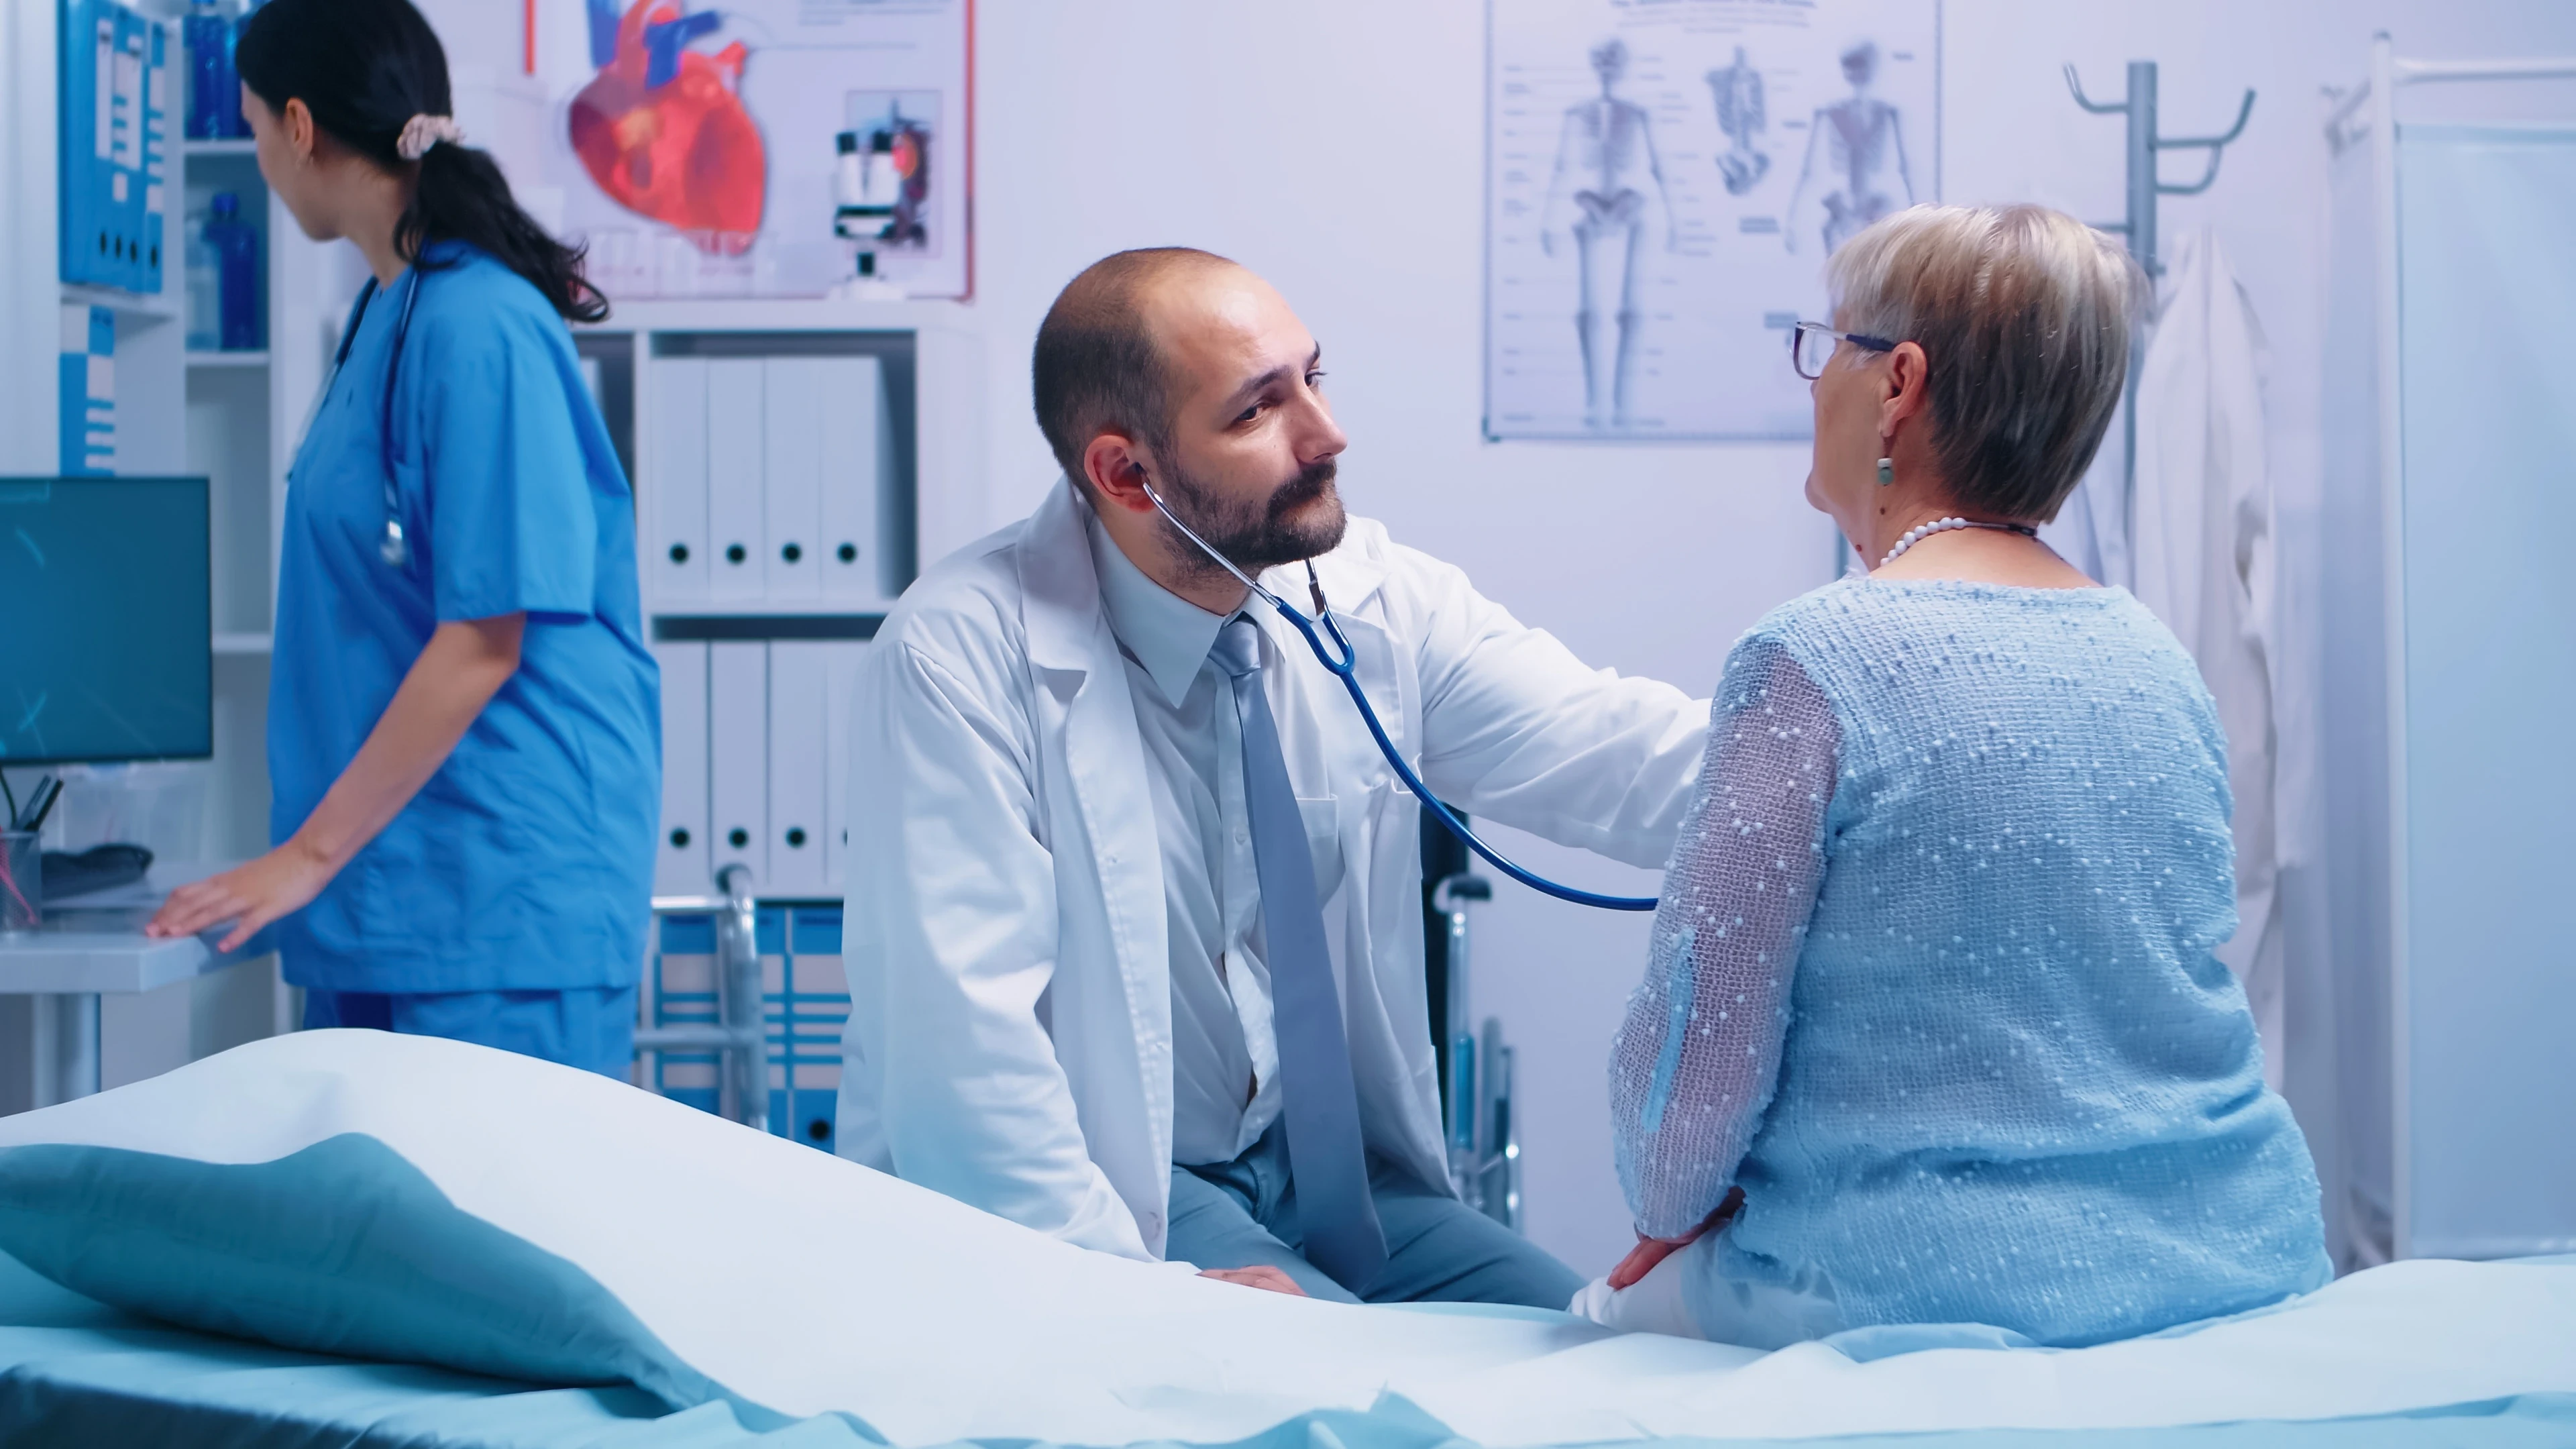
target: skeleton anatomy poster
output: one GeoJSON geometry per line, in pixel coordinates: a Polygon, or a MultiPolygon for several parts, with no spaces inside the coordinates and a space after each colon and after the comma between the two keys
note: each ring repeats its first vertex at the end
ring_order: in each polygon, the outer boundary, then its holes
{"type": "Polygon", "coordinates": [[[1877,217],[1938,196],[1939,0],[1489,0],[1485,430],[1492,439],[1728,439],[1805,437],[1812,431],[1809,392],[1791,367],[1786,337],[1795,320],[1823,318],[1823,258],[1877,217]]]}
{"type": "Polygon", "coordinates": [[[822,296],[851,281],[861,270],[914,296],[960,296],[969,292],[968,200],[972,0],[584,0],[585,47],[549,47],[536,67],[552,100],[546,169],[562,188],[565,230],[589,244],[591,273],[613,297],[822,296]]]}

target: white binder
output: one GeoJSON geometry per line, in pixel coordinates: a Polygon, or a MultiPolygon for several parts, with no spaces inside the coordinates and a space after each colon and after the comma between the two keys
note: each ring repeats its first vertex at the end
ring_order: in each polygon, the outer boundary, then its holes
{"type": "Polygon", "coordinates": [[[709,644],[709,699],[711,870],[718,872],[731,863],[748,864],[755,888],[766,891],[769,885],[768,790],[768,644],[757,641],[723,641],[709,644]]]}
{"type": "Polygon", "coordinates": [[[700,642],[655,643],[651,650],[660,670],[663,779],[660,835],[653,889],[658,894],[702,894],[712,890],[708,822],[709,782],[708,645],[700,642]]]}
{"type": "Polygon", "coordinates": [[[819,507],[818,493],[824,462],[821,415],[828,409],[818,387],[823,359],[778,356],[764,361],[764,429],[767,451],[764,497],[765,547],[763,565],[769,597],[775,600],[809,600],[821,594],[822,550],[818,543],[819,507]]]}
{"type": "Polygon", "coordinates": [[[779,640],[769,644],[769,871],[765,894],[812,897],[824,895],[827,884],[827,787],[825,751],[830,656],[834,646],[828,642],[779,640]]]}
{"type": "Polygon", "coordinates": [[[868,645],[862,642],[846,642],[829,645],[825,734],[825,810],[826,832],[825,881],[828,892],[839,895],[845,891],[843,864],[847,855],[851,782],[850,747],[855,705],[854,693],[860,664],[868,645]]]}
{"type": "Polygon", "coordinates": [[[646,466],[652,530],[642,563],[648,597],[689,603],[706,599],[709,588],[708,509],[709,461],[707,362],[693,358],[656,359],[650,366],[650,412],[656,428],[646,466]]]}
{"type": "Polygon", "coordinates": [[[708,529],[710,593],[716,599],[758,600],[765,591],[763,515],[767,470],[763,359],[707,360],[708,529]]]}
{"type": "Polygon", "coordinates": [[[880,505],[892,434],[886,426],[883,368],[875,357],[835,357],[815,360],[823,406],[820,411],[820,531],[824,595],[836,600],[867,603],[883,602],[896,591],[888,586],[880,505]]]}

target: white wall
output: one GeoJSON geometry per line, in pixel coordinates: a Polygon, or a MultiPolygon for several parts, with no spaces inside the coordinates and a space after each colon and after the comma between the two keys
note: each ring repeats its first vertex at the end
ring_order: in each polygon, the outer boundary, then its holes
{"type": "MultiPolygon", "coordinates": [[[[1479,437],[1484,8],[1467,0],[1315,0],[1296,6],[1209,5],[1191,0],[983,0],[978,36],[977,325],[989,360],[987,525],[1019,516],[1055,474],[1028,410],[1027,344],[1054,291],[1085,263],[1122,246],[1181,243],[1229,253],[1272,278],[1323,342],[1337,408],[1352,440],[1342,476],[1352,506],[1468,570],[1481,588],[1596,663],[1708,690],[1730,639],[1764,609],[1828,576],[1831,535],[1797,500],[1804,447],[1486,445],[1479,437]]],[[[2403,54],[2440,57],[2576,53],[2576,7],[2542,0],[2144,0],[1949,0],[1944,32],[1946,200],[2038,200],[2105,222],[2122,210],[2121,121],[2078,112],[2058,72],[2074,60],[2097,98],[2121,93],[2126,60],[2159,60],[2167,133],[2221,128],[2245,86],[2261,92],[2252,124],[2208,196],[2165,203],[2163,235],[2216,226],[2273,344],[2272,454],[2282,501],[2292,695],[2320,625],[2310,604],[2319,470],[2325,190],[2321,87],[2358,79],[2373,30],[2392,30],[2403,54]]],[[[1609,1158],[1603,1064],[1609,1035],[1640,968],[1645,921],[1563,907],[1506,884],[1478,928],[1483,1005],[1504,1015],[1520,1050],[1530,1232],[1582,1271],[1599,1272],[1629,1241],[1609,1158]]],[[[1643,890],[1652,880],[1513,837],[1531,864],[1589,883],[1643,890]]],[[[513,60],[485,43],[510,23],[458,44],[460,63],[499,70],[513,60]]],[[[2291,1086],[2305,1116],[2324,1111],[2317,1081],[2303,1078],[2294,1023],[2291,1086]]],[[[441,26],[499,5],[501,0],[434,0],[441,26]]],[[[2285,887],[2294,933],[2314,914],[2294,870],[2285,887]]],[[[2171,161],[2175,180],[2198,174],[2188,155],[2171,161]]],[[[2291,821],[2293,851],[2315,849],[2291,821]]]]}

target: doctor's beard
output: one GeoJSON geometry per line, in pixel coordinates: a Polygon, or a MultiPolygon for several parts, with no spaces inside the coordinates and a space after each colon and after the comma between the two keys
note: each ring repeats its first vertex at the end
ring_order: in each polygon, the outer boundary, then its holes
{"type": "MultiPolygon", "coordinates": [[[[1166,474],[1164,493],[1184,522],[1237,568],[1254,577],[1268,568],[1314,558],[1338,546],[1347,528],[1347,516],[1336,489],[1337,460],[1328,458],[1313,463],[1261,501],[1232,502],[1175,467],[1166,474]],[[1311,516],[1291,517],[1303,508],[1311,516]],[[1320,498],[1324,508],[1308,508],[1320,498]]],[[[1165,519],[1162,532],[1173,556],[1196,573],[1218,573],[1217,566],[1165,519]]]]}

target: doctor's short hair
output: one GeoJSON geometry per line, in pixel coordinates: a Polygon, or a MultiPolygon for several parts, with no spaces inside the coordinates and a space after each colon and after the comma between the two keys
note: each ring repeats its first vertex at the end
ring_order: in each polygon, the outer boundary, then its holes
{"type": "Polygon", "coordinates": [[[1126,433],[1160,458],[1168,454],[1172,428],[1174,379],[1151,334],[1141,306],[1151,284],[1179,272],[1237,265],[1226,258],[1192,248],[1165,247],[1121,251],[1093,263],[1066,285],[1039,326],[1032,358],[1033,397],[1039,425],[1056,459],[1076,485],[1090,492],[1082,457],[1094,438],[1109,431],[1126,433]]]}
{"type": "Polygon", "coordinates": [[[1920,345],[1927,356],[1931,444],[1954,504],[2018,521],[2052,520],[2090,467],[2121,397],[2132,331],[2149,295],[2143,274],[2121,245],[2064,213],[2031,204],[2001,208],[1918,205],[1877,221],[1835,252],[1825,267],[1837,328],[1920,345]]]}

